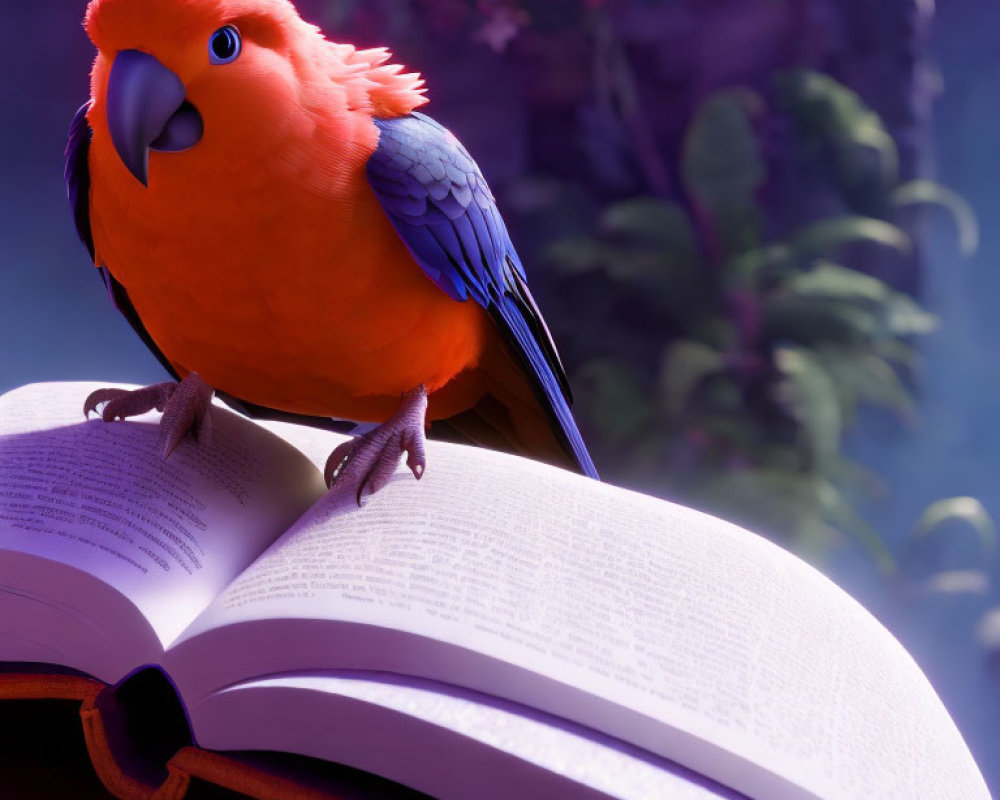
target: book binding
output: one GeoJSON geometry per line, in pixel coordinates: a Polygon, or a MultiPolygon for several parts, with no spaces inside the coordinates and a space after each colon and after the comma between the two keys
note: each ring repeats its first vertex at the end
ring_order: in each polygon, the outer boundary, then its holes
{"type": "Polygon", "coordinates": [[[137,777],[132,755],[127,753],[115,731],[121,727],[120,706],[113,687],[89,677],[66,674],[0,673],[0,700],[79,700],[83,734],[90,761],[100,781],[118,800],[183,800],[193,779],[198,779],[259,800],[341,800],[337,796],[269,772],[226,755],[187,745],[177,750],[161,768],[167,777],[158,783],[137,777]]]}

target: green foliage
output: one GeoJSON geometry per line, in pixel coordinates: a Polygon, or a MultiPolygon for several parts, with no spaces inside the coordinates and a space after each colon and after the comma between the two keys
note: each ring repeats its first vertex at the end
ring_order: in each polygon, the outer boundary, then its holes
{"type": "Polygon", "coordinates": [[[913,246],[907,234],[895,226],[882,220],[864,217],[846,216],[819,220],[798,231],[790,241],[793,256],[801,261],[805,261],[835,252],[840,248],[849,244],[867,241],[893,248],[904,254],[908,254],[913,246]]]}
{"type": "Polygon", "coordinates": [[[997,550],[997,531],[994,521],[979,501],[974,497],[960,496],[941,499],[928,506],[916,523],[911,536],[907,539],[901,559],[901,570],[911,591],[915,590],[918,595],[941,595],[986,594],[991,586],[988,564],[997,550]],[[955,545],[956,534],[963,528],[971,529],[978,541],[978,551],[973,557],[966,546],[960,563],[955,563],[955,555],[962,552],[955,545]]]}
{"type": "Polygon", "coordinates": [[[664,356],[663,364],[660,374],[659,392],[663,410],[668,420],[680,420],[687,409],[692,396],[708,377],[720,374],[724,368],[724,361],[722,353],[703,342],[687,340],[678,340],[669,346],[664,356]]]}
{"type": "Polygon", "coordinates": [[[985,553],[990,554],[997,548],[997,531],[992,519],[980,502],[976,498],[963,496],[943,499],[928,506],[916,524],[914,533],[917,538],[925,537],[941,527],[946,522],[950,520],[962,521],[970,526],[980,539],[985,553]]]}
{"type": "Polygon", "coordinates": [[[587,390],[587,400],[590,412],[609,421],[603,432],[615,446],[626,446],[642,436],[655,421],[651,407],[644,402],[642,388],[626,366],[609,359],[596,359],[587,363],[577,375],[581,387],[587,390]]]}
{"type": "MultiPolygon", "coordinates": [[[[959,197],[936,185],[922,180],[897,186],[897,149],[878,117],[853,93],[827,76],[798,69],[776,78],[774,97],[818,162],[833,167],[831,179],[844,199],[844,210],[807,221],[776,238],[757,198],[769,176],[755,122],[766,110],[760,95],[737,88],[710,95],[692,118],[683,141],[678,169],[685,195],[681,202],[643,196],[612,204],[601,214],[596,235],[563,241],[548,252],[554,268],[563,274],[611,283],[635,317],[634,349],[658,351],[650,383],[607,357],[591,361],[576,376],[590,399],[580,411],[586,423],[601,430],[600,440],[669,495],[795,543],[818,554],[847,534],[862,545],[883,572],[896,569],[887,549],[854,506],[874,480],[842,454],[843,436],[862,406],[881,408],[906,422],[916,414],[912,393],[913,337],[933,331],[938,321],[913,299],[864,267],[872,254],[904,261],[913,257],[913,242],[891,217],[896,209],[920,202],[944,206],[955,218],[963,251],[973,248],[977,235],[973,214],[959,197]]],[[[986,523],[965,498],[933,505],[921,524],[930,527],[958,514],[981,530],[986,523]]]]}
{"type": "Polygon", "coordinates": [[[749,115],[763,104],[761,99],[750,91],[737,89],[718,92],[703,103],[689,126],[683,149],[681,168],[684,184],[692,200],[711,222],[716,236],[726,254],[736,254],[752,248],[758,243],[762,217],[756,203],[756,193],[766,177],[766,169],[759,153],[759,146],[749,115]]]}
{"type": "Polygon", "coordinates": [[[819,359],[808,349],[803,347],[777,346],[772,353],[780,377],[774,387],[776,397],[796,424],[799,445],[807,455],[809,463],[815,464],[821,470],[832,459],[838,455],[842,426],[842,412],[834,381],[819,359]]]}
{"type": "Polygon", "coordinates": [[[930,204],[939,206],[949,213],[955,222],[958,232],[960,252],[967,257],[974,255],[978,248],[979,240],[978,222],[972,209],[966,201],[956,193],[932,181],[924,180],[913,180],[896,187],[889,196],[893,207],[898,208],[921,204],[930,204]]]}
{"type": "Polygon", "coordinates": [[[693,258],[696,252],[695,232],[686,212],[679,204],[666,203],[655,199],[639,197],[611,205],[605,212],[600,226],[607,235],[630,237],[650,245],[663,247],[665,256],[693,258]]]}
{"type": "Polygon", "coordinates": [[[835,167],[834,177],[842,190],[855,203],[878,209],[884,206],[884,193],[898,181],[898,155],[895,143],[877,115],[863,103],[857,94],[827,75],[806,69],[794,69],[780,75],[775,79],[775,89],[781,106],[798,125],[807,145],[829,152],[835,167]]]}

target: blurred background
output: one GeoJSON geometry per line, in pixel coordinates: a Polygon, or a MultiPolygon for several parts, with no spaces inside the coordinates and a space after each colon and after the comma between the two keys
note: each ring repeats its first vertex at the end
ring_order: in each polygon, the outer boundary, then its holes
{"type": "MultiPolygon", "coordinates": [[[[431,102],[425,110],[452,129],[479,161],[497,196],[574,383],[579,421],[604,478],[725,516],[767,535],[810,560],[870,608],[910,648],[951,711],[995,793],[1000,792],[1000,580],[995,556],[1000,396],[1000,236],[992,222],[1000,204],[1000,47],[1000,6],[993,0],[809,0],[299,0],[300,10],[336,40],[392,48],[398,61],[425,74],[431,102]]],[[[61,176],[66,127],[85,97],[92,50],[81,28],[83,0],[36,0],[0,9],[0,269],[0,391],[33,381],[83,379],[141,382],[163,380],[161,368],[109,304],[72,227],[61,176]]]]}

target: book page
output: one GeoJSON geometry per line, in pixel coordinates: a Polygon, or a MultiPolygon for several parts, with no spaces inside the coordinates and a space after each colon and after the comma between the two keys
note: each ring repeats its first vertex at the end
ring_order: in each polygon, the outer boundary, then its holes
{"type": "Polygon", "coordinates": [[[694,773],[619,741],[526,707],[448,685],[417,679],[333,671],[290,675],[242,683],[218,693],[199,705],[192,720],[202,746],[214,749],[271,750],[294,752],[334,761],[377,774],[441,800],[705,800],[738,800],[743,797],[694,773]]]}
{"type": "Polygon", "coordinates": [[[304,456],[266,431],[222,408],[212,407],[212,433],[207,443],[184,439],[167,461],[157,453],[158,413],[123,422],[105,423],[98,419],[83,420],[84,398],[100,384],[73,383],[29,385],[0,397],[0,560],[5,552],[28,554],[64,564],[100,579],[125,596],[148,621],[165,647],[218,593],[325,490],[321,475],[304,456]]]}
{"type": "Polygon", "coordinates": [[[965,744],[935,693],[908,654],[870,614],[820,573],[764,539],[710,516],[521,459],[469,448],[430,443],[425,479],[400,478],[356,511],[318,504],[215,601],[166,657],[190,701],[240,680],[291,671],[337,668],[378,670],[431,678],[502,696],[598,729],[676,761],[751,796],[771,798],[987,798],[986,789],[965,744]],[[219,660],[216,650],[239,656],[219,660]],[[280,639],[281,648],[260,646],[280,639]]]}

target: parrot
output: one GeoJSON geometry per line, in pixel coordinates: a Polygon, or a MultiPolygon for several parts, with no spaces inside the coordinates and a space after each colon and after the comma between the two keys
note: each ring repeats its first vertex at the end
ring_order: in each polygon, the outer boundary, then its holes
{"type": "Polygon", "coordinates": [[[335,449],[326,463],[326,483],[346,486],[359,502],[388,483],[403,457],[418,480],[425,472],[425,432],[539,459],[599,479],[571,411],[572,393],[552,337],[528,288],[526,273],[480,168],[452,132],[416,109],[427,103],[424,79],[394,63],[387,48],[361,49],[332,41],[300,15],[290,0],[90,0],[85,12],[84,29],[97,50],[90,74],[90,96],[70,123],[64,174],[75,226],[112,302],[174,379],[138,389],[101,388],[86,398],[84,414],[98,413],[108,422],[160,410],[160,450],[166,458],[186,435],[207,435],[213,395],[251,416],[282,419],[334,428],[351,420],[357,434],[335,449]]]}

